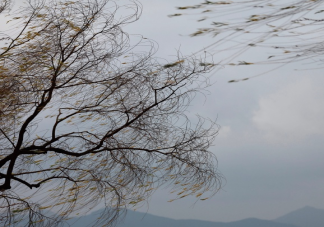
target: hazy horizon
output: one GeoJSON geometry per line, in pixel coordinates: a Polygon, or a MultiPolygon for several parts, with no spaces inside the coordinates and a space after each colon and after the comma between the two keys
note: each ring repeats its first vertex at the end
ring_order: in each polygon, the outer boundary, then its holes
{"type": "MultiPolygon", "coordinates": [[[[222,222],[229,222],[251,217],[268,220],[274,219],[282,215],[306,206],[324,209],[323,197],[324,185],[324,154],[323,150],[324,146],[324,90],[322,86],[324,79],[321,70],[316,70],[317,65],[312,66],[300,62],[287,65],[270,73],[250,80],[237,83],[228,83],[229,80],[253,76],[264,70],[258,66],[227,67],[210,75],[211,86],[205,96],[197,96],[190,107],[187,115],[194,120],[196,114],[215,120],[221,127],[213,147],[209,149],[218,157],[218,168],[225,178],[222,189],[213,197],[205,201],[197,201],[196,198],[188,197],[172,202],[167,202],[174,197],[165,186],[159,189],[138,211],[175,219],[193,219],[222,222]]],[[[153,0],[140,0],[143,5],[143,15],[138,21],[124,28],[132,35],[140,34],[157,42],[159,46],[156,56],[172,61],[178,50],[184,55],[189,55],[201,49],[214,41],[213,37],[207,36],[193,38],[187,36],[200,26],[195,22],[199,17],[192,16],[171,18],[167,15],[177,12],[174,7],[197,3],[201,1],[167,0],[163,1],[153,0]]],[[[248,60],[264,56],[257,52],[239,57],[234,61],[248,60]]],[[[223,56],[215,54],[215,60],[219,59],[223,56]]],[[[6,23],[1,20],[0,27],[6,23]]]]}
{"type": "MultiPolygon", "coordinates": [[[[211,150],[215,153],[218,159],[219,170],[226,179],[224,186],[214,197],[209,200],[195,202],[195,198],[188,198],[168,203],[167,201],[173,198],[166,189],[160,189],[150,200],[147,206],[138,210],[158,215],[182,220],[187,218],[214,221],[234,221],[249,217],[253,217],[270,220],[278,217],[283,214],[306,206],[310,206],[323,209],[322,194],[324,189],[323,140],[324,133],[322,129],[324,125],[324,92],[321,85],[324,81],[320,70],[315,70],[317,65],[312,67],[303,63],[298,62],[286,66],[265,75],[247,81],[236,83],[228,83],[228,80],[252,76],[267,70],[254,66],[228,67],[210,76],[213,84],[206,96],[196,97],[190,109],[190,115],[194,117],[196,113],[211,119],[216,119],[221,128],[220,132],[211,150]]],[[[195,23],[199,16],[190,16],[171,18],[167,16],[177,12],[175,6],[192,5],[201,2],[197,0],[188,2],[180,0],[172,1],[142,0],[143,8],[143,15],[139,20],[125,29],[132,34],[141,34],[145,37],[155,40],[159,45],[159,49],[156,55],[171,60],[179,49],[186,56],[215,41],[211,36],[193,37],[187,36],[198,28],[200,24],[195,23]]],[[[235,59],[236,63],[241,60],[251,61],[259,56],[255,51],[256,56],[244,55],[235,59]]],[[[222,57],[215,54],[215,59],[222,57]]]]}

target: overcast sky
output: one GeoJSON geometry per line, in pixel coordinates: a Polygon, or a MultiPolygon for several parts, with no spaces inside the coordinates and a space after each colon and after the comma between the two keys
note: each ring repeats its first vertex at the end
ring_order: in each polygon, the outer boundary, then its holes
{"type": "MultiPolygon", "coordinates": [[[[272,219],[306,205],[324,209],[323,197],[324,185],[324,150],[324,117],[324,90],[322,86],[324,79],[319,69],[304,70],[310,67],[299,62],[281,68],[268,74],[246,81],[238,83],[227,83],[228,80],[256,75],[266,69],[254,66],[227,67],[210,75],[212,84],[206,97],[198,96],[194,101],[189,114],[193,116],[197,114],[213,119],[217,118],[217,122],[221,127],[219,135],[211,149],[217,156],[219,170],[225,177],[224,185],[221,191],[209,200],[196,202],[194,198],[187,198],[170,203],[166,202],[172,198],[167,189],[161,189],[150,199],[148,204],[139,210],[162,216],[179,219],[198,219],[214,221],[232,221],[250,217],[255,217],[265,219],[272,219]]],[[[156,41],[159,45],[159,50],[156,55],[163,58],[172,60],[178,49],[185,55],[194,53],[215,40],[210,37],[200,37],[192,38],[187,35],[194,32],[198,25],[195,21],[197,17],[186,17],[170,18],[166,16],[176,12],[175,6],[199,3],[199,1],[171,0],[141,0],[143,7],[143,14],[140,20],[125,28],[130,34],[139,34],[156,41]]],[[[257,52],[239,58],[235,61],[252,59],[259,56],[257,52]]],[[[216,55],[214,59],[221,59],[223,55],[216,55]]]]}
{"type": "MultiPolygon", "coordinates": [[[[212,74],[211,79],[215,84],[209,88],[209,93],[206,97],[197,97],[192,106],[190,114],[198,114],[213,119],[217,118],[217,122],[221,127],[220,133],[211,149],[217,156],[219,163],[219,169],[226,179],[223,189],[211,199],[194,204],[195,200],[188,198],[170,203],[166,202],[172,197],[167,190],[159,190],[149,202],[148,206],[140,209],[152,214],[179,219],[198,219],[216,221],[232,221],[250,217],[272,219],[306,205],[324,209],[323,201],[324,181],[324,154],[323,150],[324,146],[324,90],[322,86],[324,79],[320,70],[311,69],[319,66],[310,67],[299,62],[281,68],[268,74],[241,83],[227,83],[228,80],[256,75],[261,71],[266,71],[266,68],[251,66],[229,67],[212,74]]],[[[141,34],[145,37],[155,40],[160,46],[157,55],[171,60],[179,48],[183,54],[192,54],[215,40],[210,37],[201,37],[193,38],[186,36],[195,31],[199,24],[194,21],[199,18],[192,16],[170,18],[166,15],[176,13],[175,6],[180,6],[198,3],[200,1],[168,0],[164,1],[152,0],[142,0],[143,8],[143,15],[139,21],[126,28],[131,34],[141,34]]],[[[235,61],[252,59],[258,57],[257,50],[254,54],[238,57],[235,61]]],[[[215,54],[215,58],[219,59],[223,56],[215,54]]]]}

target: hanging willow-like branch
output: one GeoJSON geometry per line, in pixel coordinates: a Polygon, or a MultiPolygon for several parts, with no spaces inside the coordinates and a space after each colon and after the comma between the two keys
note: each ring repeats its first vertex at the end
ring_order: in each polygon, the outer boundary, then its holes
{"type": "Polygon", "coordinates": [[[106,205],[106,211],[96,224],[113,224],[122,208],[137,206],[147,199],[153,191],[163,184],[168,184],[177,191],[175,199],[193,195],[202,200],[205,192],[215,193],[220,185],[220,178],[216,170],[216,159],[208,149],[217,133],[214,123],[200,118],[197,124],[192,125],[184,112],[197,91],[204,89],[204,74],[208,73],[214,64],[204,63],[202,59],[185,58],[180,56],[173,62],[162,64],[153,57],[154,49],[152,42],[144,41],[152,47],[145,53],[136,51],[136,46],[130,45],[129,36],[123,31],[122,27],[137,20],[141,11],[141,5],[134,1],[125,6],[124,12],[133,11],[127,16],[120,15],[120,7],[110,0],[63,2],[54,0],[49,3],[32,2],[14,15],[9,22],[21,29],[7,35],[2,33],[0,60],[0,152],[0,191],[0,226],[21,226],[23,222],[28,226],[53,226],[61,224],[70,215],[85,212],[101,204],[106,205]]]}
{"type": "Polygon", "coordinates": [[[231,53],[231,55],[222,58],[221,65],[228,65],[277,64],[281,65],[298,61],[308,61],[308,63],[315,63],[321,65],[321,56],[324,50],[322,40],[324,28],[324,8],[323,1],[293,0],[284,1],[272,0],[257,0],[253,1],[247,0],[234,0],[232,1],[206,1],[196,5],[182,6],[178,7],[175,14],[170,15],[170,17],[188,16],[196,18],[199,24],[192,25],[199,28],[190,36],[212,35],[214,37],[209,46],[202,46],[201,51],[206,50],[213,53],[231,53]],[[246,61],[241,61],[237,62],[237,57],[255,48],[259,48],[258,54],[265,53],[264,57],[258,57],[258,60],[251,62],[247,53],[245,56],[246,61]]]}

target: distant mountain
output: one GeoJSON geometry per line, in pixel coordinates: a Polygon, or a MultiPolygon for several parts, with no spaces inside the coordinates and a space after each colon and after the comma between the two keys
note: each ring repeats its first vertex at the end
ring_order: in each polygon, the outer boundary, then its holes
{"type": "MultiPolygon", "coordinates": [[[[250,218],[238,221],[232,222],[214,222],[198,220],[177,220],[158,216],[150,214],[132,211],[128,211],[126,216],[116,227],[324,227],[324,210],[310,207],[304,207],[280,217],[274,220],[262,220],[254,218],[250,218]]],[[[100,214],[100,210],[79,218],[73,218],[69,220],[66,226],[79,227],[91,227],[97,220],[100,214]]]]}
{"type": "MultiPolygon", "coordinates": [[[[246,219],[234,222],[226,222],[228,223],[220,222],[215,222],[196,220],[177,220],[158,216],[154,215],[131,211],[128,211],[125,219],[118,224],[117,227],[298,227],[295,225],[289,224],[257,219],[253,218],[246,219]]],[[[82,217],[78,219],[74,218],[68,221],[69,225],[73,227],[91,227],[95,222],[99,216],[98,211],[91,214],[82,217]]],[[[311,227],[306,225],[305,227],[311,227]]]]}
{"type": "Polygon", "coordinates": [[[280,223],[292,224],[293,225],[300,227],[324,227],[324,210],[307,206],[305,207],[297,210],[280,217],[272,221],[274,221],[280,223]]]}
{"type": "MultiPolygon", "coordinates": [[[[264,220],[253,218],[248,218],[250,219],[239,220],[241,221],[231,222],[225,223],[224,227],[297,227],[294,225],[282,223],[278,223],[273,221],[264,220]]],[[[218,227],[216,224],[214,227],[218,227]]],[[[219,226],[219,227],[223,227],[224,226],[219,226]]]]}

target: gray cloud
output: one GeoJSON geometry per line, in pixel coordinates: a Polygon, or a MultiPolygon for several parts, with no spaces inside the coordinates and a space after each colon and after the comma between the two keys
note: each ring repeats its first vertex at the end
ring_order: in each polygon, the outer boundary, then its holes
{"type": "MultiPolygon", "coordinates": [[[[300,64],[293,64],[270,74],[240,83],[228,84],[227,81],[237,77],[242,78],[262,72],[266,68],[250,66],[242,67],[228,67],[210,76],[212,84],[206,96],[197,96],[190,109],[189,116],[197,114],[214,119],[222,126],[218,137],[212,150],[218,157],[220,171],[224,174],[227,182],[222,190],[212,199],[198,202],[193,198],[188,198],[170,203],[166,202],[174,197],[167,189],[163,188],[157,191],[148,204],[140,209],[157,215],[175,218],[192,218],[217,221],[231,221],[249,217],[271,219],[298,208],[308,205],[320,208],[324,208],[322,201],[324,186],[324,164],[323,139],[324,93],[321,87],[323,81],[321,71],[292,71],[300,64]]],[[[178,48],[185,54],[191,54],[214,40],[209,37],[192,38],[179,35],[188,34],[195,30],[194,18],[188,17],[171,19],[166,16],[173,13],[175,6],[186,4],[186,1],[174,1],[143,0],[144,11],[141,20],[124,28],[132,34],[140,34],[159,43],[159,49],[157,56],[169,59],[173,58],[178,48]]]]}
{"type": "Polygon", "coordinates": [[[260,98],[258,109],[254,112],[253,121],[262,133],[264,133],[268,140],[275,143],[278,142],[290,142],[307,138],[316,135],[324,136],[323,127],[324,129],[324,104],[323,99],[324,95],[324,91],[321,85],[323,80],[320,78],[312,79],[309,77],[303,77],[294,82],[283,87],[269,95],[260,98]]]}

